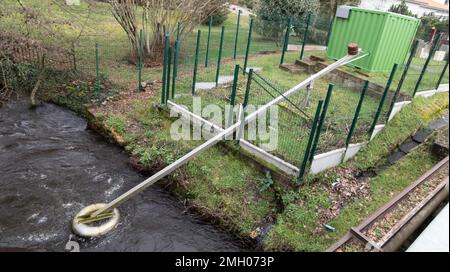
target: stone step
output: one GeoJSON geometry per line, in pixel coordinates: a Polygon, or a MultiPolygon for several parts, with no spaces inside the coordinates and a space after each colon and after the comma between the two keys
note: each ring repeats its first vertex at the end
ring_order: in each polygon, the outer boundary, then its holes
{"type": "Polygon", "coordinates": [[[280,64],[280,69],[290,72],[294,74],[301,74],[305,72],[305,69],[295,64],[282,64],[281,66],[280,64]]]}

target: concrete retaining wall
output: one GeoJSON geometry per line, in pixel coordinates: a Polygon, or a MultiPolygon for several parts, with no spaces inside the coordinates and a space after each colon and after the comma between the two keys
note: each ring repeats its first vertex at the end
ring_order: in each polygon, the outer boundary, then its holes
{"type": "Polygon", "coordinates": [[[346,151],[345,147],[341,149],[333,150],[333,151],[315,156],[312,164],[311,167],[310,173],[314,175],[324,171],[328,169],[333,168],[341,164],[346,151]]]}
{"type": "Polygon", "coordinates": [[[385,128],[385,125],[377,125],[375,128],[373,133],[370,139],[371,142],[376,136],[377,135],[385,128]]]}
{"type": "Polygon", "coordinates": [[[391,114],[389,118],[389,121],[391,121],[395,116],[398,113],[406,106],[412,103],[411,101],[403,101],[405,102],[400,102],[395,104],[391,114]]]}
{"type": "Polygon", "coordinates": [[[353,144],[349,145],[349,146],[345,154],[343,162],[346,162],[356,156],[359,151],[369,143],[359,143],[357,144],[353,144]]]}

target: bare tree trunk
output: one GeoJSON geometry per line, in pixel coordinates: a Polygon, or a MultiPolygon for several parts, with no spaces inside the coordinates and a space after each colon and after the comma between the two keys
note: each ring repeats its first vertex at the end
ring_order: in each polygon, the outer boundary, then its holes
{"type": "Polygon", "coordinates": [[[180,26],[180,36],[183,37],[189,33],[207,17],[224,4],[223,0],[109,0],[114,17],[126,33],[130,43],[130,53],[133,58],[137,58],[137,53],[139,49],[139,32],[142,28],[143,33],[144,49],[144,57],[154,60],[160,57],[162,54],[164,44],[165,34],[170,33],[172,45],[176,38],[178,23],[180,26]],[[143,13],[141,22],[139,24],[136,16],[138,4],[142,6],[143,13]]]}

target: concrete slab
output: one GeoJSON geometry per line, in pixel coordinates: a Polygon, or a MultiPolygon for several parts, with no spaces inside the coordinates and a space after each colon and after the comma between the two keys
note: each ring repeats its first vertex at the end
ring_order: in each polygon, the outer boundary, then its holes
{"type": "MultiPolygon", "coordinates": [[[[195,86],[196,91],[209,90],[216,88],[216,83],[214,82],[197,82],[195,86]]],[[[219,76],[218,83],[220,85],[227,84],[233,82],[234,78],[234,76],[219,76]]]]}
{"type": "Polygon", "coordinates": [[[218,84],[225,84],[233,82],[234,78],[234,76],[230,75],[232,76],[219,76],[218,84]]]}
{"type": "Polygon", "coordinates": [[[341,164],[343,156],[346,151],[345,147],[344,149],[339,149],[326,153],[315,156],[310,170],[311,174],[317,174],[326,170],[337,166],[341,164]]]}
{"type": "Polygon", "coordinates": [[[299,45],[289,44],[287,48],[287,51],[290,52],[300,52],[301,48],[301,45],[299,45]]]}
{"type": "Polygon", "coordinates": [[[291,175],[289,176],[297,177],[299,174],[299,169],[296,167],[271,154],[256,146],[242,139],[239,143],[242,148],[253,155],[254,156],[274,166],[286,174],[291,175]]]}
{"type": "Polygon", "coordinates": [[[441,84],[438,88],[437,92],[449,92],[449,84],[441,84]]]}
{"type": "Polygon", "coordinates": [[[401,159],[406,155],[404,152],[400,151],[397,152],[388,157],[388,159],[387,159],[390,164],[394,164],[401,159]]]}
{"type": "Polygon", "coordinates": [[[196,91],[206,90],[210,90],[216,87],[216,83],[214,82],[199,82],[201,83],[196,83],[195,88],[196,91]]]}
{"type": "Polygon", "coordinates": [[[434,121],[427,127],[432,130],[436,130],[440,129],[449,125],[448,119],[445,117],[443,118],[441,118],[434,121]]]}
{"type": "Polygon", "coordinates": [[[436,94],[437,90],[430,90],[428,91],[418,92],[415,97],[430,97],[436,94]]]}
{"type": "Polygon", "coordinates": [[[402,151],[404,153],[408,154],[417,147],[419,146],[419,143],[411,140],[405,143],[400,146],[400,151],[402,151]]]}
{"type": "Polygon", "coordinates": [[[448,204],[429,225],[407,250],[407,252],[449,252],[449,206],[448,204]]]}
{"type": "Polygon", "coordinates": [[[412,103],[411,101],[403,101],[405,102],[400,102],[395,104],[392,112],[389,118],[389,122],[390,121],[395,117],[395,115],[399,113],[403,108],[412,103]]]}
{"type": "Polygon", "coordinates": [[[413,136],[413,140],[419,143],[423,143],[433,134],[433,130],[427,128],[420,131],[413,136]]]}
{"type": "Polygon", "coordinates": [[[377,135],[385,128],[385,125],[377,125],[375,128],[375,129],[370,139],[371,142],[376,136],[377,135]]]}
{"type": "Polygon", "coordinates": [[[359,143],[357,144],[351,144],[348,148],[346,153],[345,154],[344,158],[344,162],[346,162],[351,159],[355,156],[356,156],[359,151],[368,144],[366,143],[359,143]]]}

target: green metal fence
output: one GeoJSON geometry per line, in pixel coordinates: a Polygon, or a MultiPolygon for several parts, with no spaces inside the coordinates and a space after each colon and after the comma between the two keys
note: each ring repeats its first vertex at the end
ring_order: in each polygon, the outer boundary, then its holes
{"type": "MultiPolygon", "coordinates": [[[[309,52],[310,48],[305,48],[309,34],[312,43],[317,42],[325,45],[326,41],[328,22],[326,26],[320,23],[324,20],[317,17],[307,15],[297,18],[274,20],[264,20],[257,17],[244,17],[239,14],[235,22],[227,22],[221,26],[213,26],[210,18],[210,23],[202,26],[196,31],[181,38],[175,47],[178,35],[170,32],[171,62],[171,75],[166,75],[172,77],[171,89],[176,96],[208,89],[215,86],[231,83],[235,64],[239,64],[246,73],[253,67],[256,71],[260,71],[258,56],[263,55],[273,56],[273,61],[292,62],[309,52]],[[313,34],[317,32],[322,34],[313,34]]],[[[163,66],[166,74],[167,74],[167,64],[163,66]]]]}
{"type": "MultiPolygon", "coordinates": [[[[206,26],[181,41],[168,37],[165,53],[165,61],[162,78],[163,82],[162,103],[170,99],[193,110],[194,97],[201,98],[202,105],[218,105],[224,115],[230,114],[226,106],[248,105],[247,109],[256,110],[258,106],[264,105],[283,94],[289,88],[258,69],[258,54],[278,53],[271,60],[275,63],[291,54],[286,46],[298,44],[296,60],[303,52],[304,58],[306,50],[302,50],[302,46],[308,43],[308,32],[312,29],[325,32],[311,42],[326,45],[330,21],[322,20],[309,16],[304,20],[300,19],[274,22],[252,19],[246,25],[240,17],[233,28],[228,25],[217,27],[206,26]]],[[[448,61],[432,62],[437,50],[432,50],[431,58],[419,59],[414,48],[405,64],[395,65],[389,75],[369,75],[369,80],[351,89],[339,84],[326,85],[321,80],[279,103],[276,127],[265,126],[266,134],[272,129],[277,131],[277,147],[266,151],[298,167],[300,171],[299,182],[306,175],[315,155],[342,148],[348,148],[351,144],[368,142],[376,126],[385,123],[391,112],[395,102],[406,97],[405,93],[414,91],[408,85],[412,77],[419,91],[435,86],[439,82],[449,82],[445,71],[448,61]],[[383,87],[383,92],[379,93],[369,90],[369,83],[372,79],[383,87]]],[[[246,127],[244,138],[255,145],[263,148],[267,147],[267,139],[261,138],[259,133],[251,136],[249,128],[260,128],[257,122],[246,127]]],[[[217,123],[224,128],[226,123],[217,123]]]]}
{"type": "MultiPolygon", "coordinates": [[[[398,70],[391,85],[390,91],[394,93],[396,97],[395,101],[399,102],[402,101],[411,100],[416,93],[436,89],[439,84],[449,83],[449,79],[447,71],[448,67],[448,47],[442,45],[439,34],[433,42],[429,42],[428,44],[421,44],[417,41],[414,42],[411,52],[407,57],[404,63],[399,63],[398,70]]],[[[370,73],[370,80],[375,83],[382,84],[389,78],[389,74],[385,73],[370,73]]]]}

